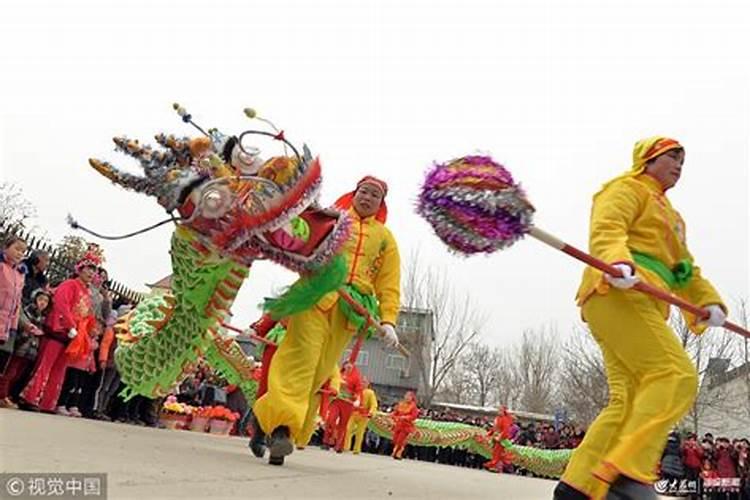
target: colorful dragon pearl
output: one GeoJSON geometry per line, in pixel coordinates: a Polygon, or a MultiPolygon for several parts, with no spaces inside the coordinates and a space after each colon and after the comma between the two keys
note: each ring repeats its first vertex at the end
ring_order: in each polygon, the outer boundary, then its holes
{"type": "Polygon", "coordinates": [[[520,186],[515,183],[510,173],[501,165],[488,156],[474,155],[455,159],[443,164],[435,164],[427,174],[418,199],[416,212],[428,221],[439,238],[454,252],[464,255],[479,253],[490,253],[511,246],[531,229],[534,210],[520,186]]]}

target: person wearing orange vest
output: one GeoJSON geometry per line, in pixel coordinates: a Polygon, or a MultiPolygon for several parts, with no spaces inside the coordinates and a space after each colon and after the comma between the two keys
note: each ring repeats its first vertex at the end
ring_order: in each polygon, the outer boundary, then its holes
{"type": "Polygon", "coordinates": [[[345,441],[345,448],[352,451],[352,436],[354,436],[353,453],[357,454],[361,453],[365,433],[370,419],[378,411],[378,402],[376,394],[370,386],[369,380],[363,378],[363,387],[361,401],[359,405],[355,407],[348,426],[345,441]]]}
{"type": "Polygon", "coordinates": [[[406,446],[408,437],[415,429],[415,422],[419,415],[419,409],[416,402],[416,394],[412,391],[408,391],[405,395],[403,400],[398,403],[394,408],[391,414],[391,418],[394,426],[393,431],[393,447],[392,457],[397,460],[401,460],[406,446]]]}
{"type": "Polygon", "coordinates": [[[509,463],[512,456],[503,446],[502,441],[510,439],[514,419],[505,406],[501,406],[495,419],[493,427],[488,431],[487,435],[493,445],[493,452],[492,459],[483,464],[483,467],[493,472],[502,472],[502,467],[509,463]]]}
{"type": "Polygon", "coordinates": [[[355,408],[361,400],[362,384],[361,376],[358,369],[351,362],[346,362],[342,368],[341,376],[342,382],[337,395],[331,404],[326,423],[324,442],[328,446],[332,443],[337,453],[342,453],[344,448],[345,439],[350,419],[355,408]]]}
{"type": "MultiPolygon", "coordinates": [[[[356,319],[339,298],[338,292],[331,292],[325,296],[312,308],[291,316],[285,340],[276,353],[269,373],[268,392],[255,402],[254,411],[258,423],[267,440],[270,453],[269,464],[283,465],[285,456],[293,452],[293,442],[298,439],[309,416],[318,412],[320,396],[318,392],[340,358],[345,348],[356,332],[356,319]]],[[[385,182],[368,175],[358,183],[356,190],[341,197],[336,206],[347,211],[352,220],[352,232],[340,252],[348,260],[348,272],[344,289],[364,306],[379,322],[387,345],[395,347],[398,343],[395,326],[400,306],[400,257],[395,239],[385,225],[387,211],[384,199],[388,190],[385,182]]]]}
{"type": "Polygon", "coordinates": [[[714,287],[702,275],[687,247],[685,223],[666,195],[680,179],[686,151],[678,141],[665,137],[653,137],[636,142],[633,153],[633,164],[629,171],[607,183],[594,197],[590,226],[590,254],[618,268],[622,276],[610,276],[590,267],[586,268],[577,297],[582,314],[603,354],[609,385],[609,403],[589,428],[583,441],[575,451],[555,491],[554,498],[560,500],[592,498],[656,499],[652,483],[657,479],[655,472],[669,432],[689,410],[697,396],[698,376],[695,367],[668,323],[669,306],[631,288],[640,281],[667,290],[705,309],[710,316],[702,321],[689,314],[684,315],[688,326],[696,334],[725,323],[727,309],[714,287]]]}

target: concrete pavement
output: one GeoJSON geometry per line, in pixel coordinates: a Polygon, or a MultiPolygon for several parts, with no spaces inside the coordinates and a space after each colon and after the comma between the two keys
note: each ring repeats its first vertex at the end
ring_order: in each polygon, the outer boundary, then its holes
{"type": "Polygon", "coordinates": [[[386,456],[337,454],[313,448],[294,452],[283,467],[270,466],[250,454],[246,439],[222,437],[183,431],[172,431],[10,410],[0,410],[0,472],[107,472],[109,499],[342,499],[486,499],[537,500],[550,499],[555,482],[508,475],[491,474],[484,471],[406,460],[398,462],[386,456]]]}

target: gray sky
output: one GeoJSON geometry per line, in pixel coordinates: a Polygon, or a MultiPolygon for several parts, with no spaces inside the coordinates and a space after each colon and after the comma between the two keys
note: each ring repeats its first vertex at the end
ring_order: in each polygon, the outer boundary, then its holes
{"type": "MultiPolygon", "coordinates": [[[[537,225],[585,249],[591,196],[604,181],[629,167],[632,144],[639,138],[659,133],[680,139],[688,152],[682,180],[670,197],[687,221],[689,243],[698,263],[728,301],[748,296],[748,170],[750,130],[750,15],[741,1],[445,1],[206,2],[5,0],[1,5],[0,152],[2,179],[17,182],[39,210],[38,222],[55,241],[68,231],[64,219],[69,211],[87,226],[109,234],[129,232],[162,219],[165,214],[152,199],[114,187],[87,166],[87,157],[96,156],[136,168],[127,158],[112,151],[111,136],[122,133],[149,142],[157,131],[192,134],[170,108],[174,100],[186,106],[198,123],[234,134],[251,126],[240,110],[250,105],[282,128],[294,143],[306,142],[322,159],[324,175],[323,202],[329,203],[367,173],[389,181],[390,225],[406,258],[417,247],[425,261],[445,268],[459,293],[471,292],[490,319],[483,336],[494,345],[516,340],[523,329],[553,322],[566,332],[578,317],[573,298],[583,266],[535,241],[523,241],[505,252],[466,259],[451,256],[412,207],[423,175],[431,163],[478,151],[490,152],[522,182],[537,210],[537,225]]],[[[111,275],[136,289],[169,273],[168,243],[171,230],[166,227],[124,242],[103,242],[111,275]]],[[[235,305],[236,324],[245,325],[259,314],[256,305],[269,291],[289,283],[294,275],[270,264],[256,264],[235,305]]],[[[273,145],[260,144],[266,153],[278,154],[273,145]]]]}

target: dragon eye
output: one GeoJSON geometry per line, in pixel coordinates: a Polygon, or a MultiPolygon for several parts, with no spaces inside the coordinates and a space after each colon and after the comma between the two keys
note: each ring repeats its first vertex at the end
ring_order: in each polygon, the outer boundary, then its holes
{"type": "Polygon", "coordinates": [[[234,199],[233,193],[225,186],[221,185],[207,188],[201,195],[201,212],[204,217],[211,219],[218,218],[224,215],[230,209],[234,199]]]}
{"type": "Polygon", "coordinates": [[[222,197],[221,193],[216,190],[211,190],[204,196],[204,200],[206,207],[211,209],[215,209],[221,206],[223,197],[222,197]]]}

